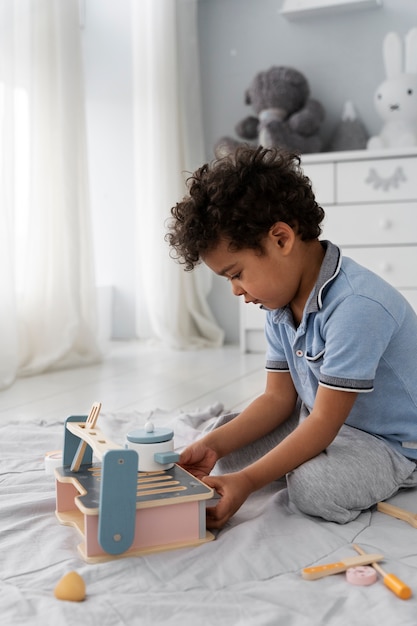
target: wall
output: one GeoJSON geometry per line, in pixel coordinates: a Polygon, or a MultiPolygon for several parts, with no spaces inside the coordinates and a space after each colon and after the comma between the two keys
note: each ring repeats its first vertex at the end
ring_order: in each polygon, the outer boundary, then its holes
{"type": "MultiPolygon", "coordinates": [[[[417,26],[416,0],[384,0],[381,8],[346,12],[295,21],[290,21],[279,13],[282,4],[281,0],[199,0],[199,23],[205,140],[208,160],[213,157],[213,144],[223,135],[235,136],[233,130],[236,122],[250,114],[250,108],[244,104],[244,93],[256,73],[273,65],[289,65],[301,70],[309,80],[312,96],[320,100],[326,108],[326,118],[322,131],[324,141],[328,142],[341,115],[345,100],[352,100],[359,116],[370,134],[378,133],[381,124],[373,109],[373,92],[384,77],[382,54],[382,41],[387,31],[394,30],[403,35],[413,26],[417,26]]],[[[227,341],[238,342],[238,312],[237,299],[230,294],[230,288],[224,280],[215,277],[210,303],[216,317],[225,330],[227,341]]]]}
{"type": "MultiPolygon", "coordinates": [[[[257,72],[274,64],[291,65],[304,72],[310,83],[312,94],[323,102],[328,113],[322,132],[325,138],[329,137],[341,113],[345,100],[351,99],[370,133],[378,131],[379,122],[373,112],[372,93],[383,76],[381,45],[386,31],[396,30],[402,34],[417,23],[416,0],[383,0],[383,7],[375,10],[359,11],[295,22],[280,16],[281,0],[199,0],[199,24],[203,101],[203,113],[207,158],[212,158],[212,147],[217,138],[225,134],[232,134],[236,122],[251,112],[244,104],[244,91],[257,72]]],[[[85,24],[82,32],[85,59],[88,136],[89,141],[91,190],[97,277],[100,285],[114,285],[113,314],[113,337],[128,338],[135,336],[134,201],[131,30],[131,2],[138,0],[85,0],[85,24]]],[[[214,277],[214,285],[210,298],[210,304],[219,322],[226,331],[226,339],[230,342],[238,342],[238,299],[233,297],[225,280],[214,277]]]]}

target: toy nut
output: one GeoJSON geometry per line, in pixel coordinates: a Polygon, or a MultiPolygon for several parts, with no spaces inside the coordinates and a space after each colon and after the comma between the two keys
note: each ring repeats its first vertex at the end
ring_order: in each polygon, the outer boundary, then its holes
{"type": "Polygon", "coordinates": [[[144,428],[138,429],[131,431],[127,434],[126,448],[133,449],[137,451],[139,459],[138,462],[138,471],[143,472],[150,472],[170,469],[179,459],[179,455],[174,450],[173,431],[167,428],[155,427],[152,422],[146,422],[144,428]]]}
{"type": "Polygon", "coordinates": [[[363,565],[365,566],[359,566],[348,568],[346,572],[346,578],[348,582],[354,585],[365,586],[371,585],[376,582],[377,578],[377,574],[375,570],[370,566],[363,565]]]}

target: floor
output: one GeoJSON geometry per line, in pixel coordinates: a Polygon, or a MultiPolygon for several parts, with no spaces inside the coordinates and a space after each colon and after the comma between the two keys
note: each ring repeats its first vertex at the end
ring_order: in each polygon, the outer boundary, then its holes
{"type": "Polygon", "coordinates": [[[265,378],[263,353],[242,353],[238,346],[228,346],[218,349],[208,349],[188,351],[176,351],[139,342],[113,342],[106,349],[103,362],[93,366],[47,373],[39,376],[18,379],[10,388],[0,392],[0,421],[41,419],[47,420],[65,419],[68,415],[87,414],[93,402],[100,401],[104,412],[148,411],[157,408],[170,411],[180,409],[188,410],[201,409],[215,402],[221,402],[226,410],[241,410],[257,395],[263,390],[265,378]]]}

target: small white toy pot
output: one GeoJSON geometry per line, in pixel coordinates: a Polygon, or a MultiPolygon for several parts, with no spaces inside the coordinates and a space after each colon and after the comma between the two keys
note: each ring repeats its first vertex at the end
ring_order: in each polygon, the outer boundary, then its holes
{"type": "Polygon", "coordinates": [[[129,432],[127,436],[126,448],[136,450],[138,454],[138,471],[143,472],[150,472],[170,469],[179,459],[179,454],[174,451],[173,431],[167,428],[155,428],[152,422],[147,422],[144,428],[134,430],[129,432]]]}

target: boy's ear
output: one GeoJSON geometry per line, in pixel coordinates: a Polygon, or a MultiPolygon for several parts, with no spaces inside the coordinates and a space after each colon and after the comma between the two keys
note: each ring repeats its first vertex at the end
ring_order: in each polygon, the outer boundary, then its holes
{"type": "Polygon", "coordinates": [[[275,244],[281,248],[290,250],[294,242],[295,237],[295,233],[291,226],[284,222],[276,222],[270,229],[269,234],[274,240],[275,244]]]}

